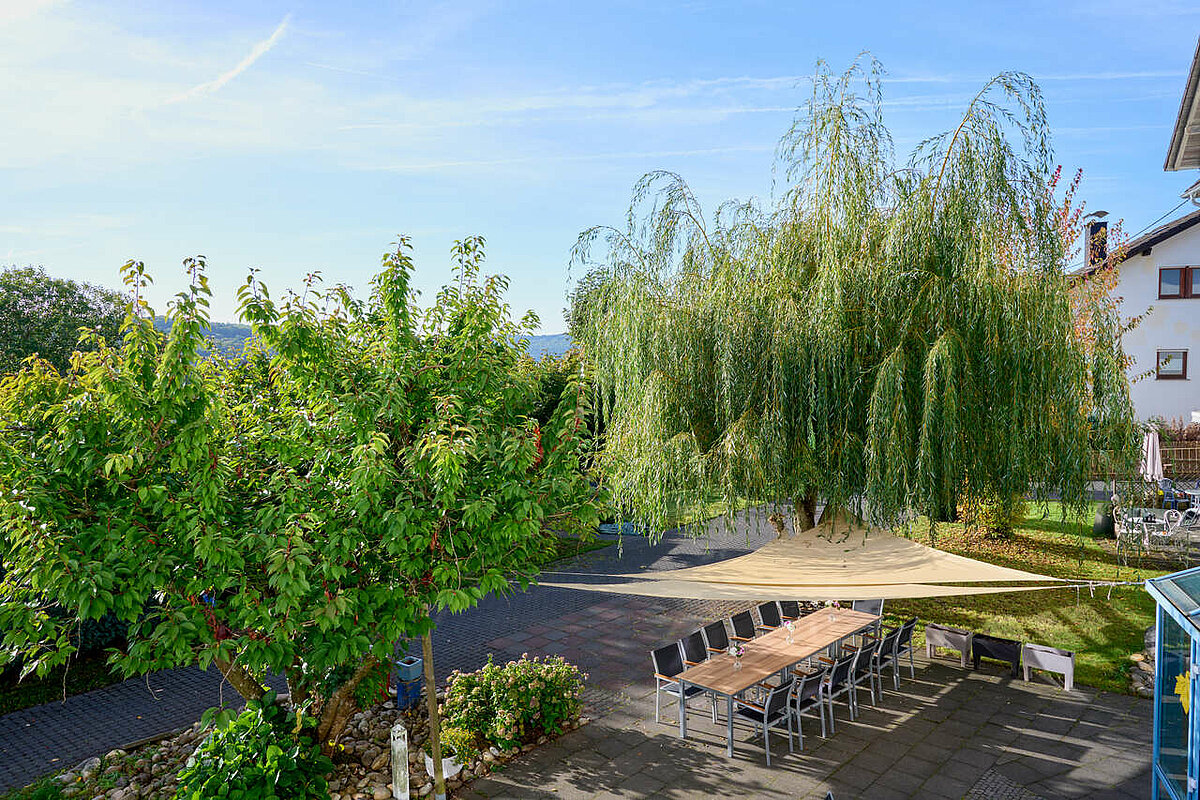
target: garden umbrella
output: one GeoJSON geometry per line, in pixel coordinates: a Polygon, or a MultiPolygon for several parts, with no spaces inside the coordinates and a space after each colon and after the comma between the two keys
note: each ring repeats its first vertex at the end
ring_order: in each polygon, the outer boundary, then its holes
{"type": "Polygon", "coordinates": [[[1158,432],[1150,429],[1145,435],[1144,439],[1141,466],[1141,474],[1148,481],[1156,483],[1164,478],[1158,432]]]}

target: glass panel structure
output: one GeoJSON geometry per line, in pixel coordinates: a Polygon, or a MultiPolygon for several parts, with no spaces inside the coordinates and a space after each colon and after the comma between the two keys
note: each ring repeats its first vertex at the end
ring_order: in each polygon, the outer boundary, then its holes
{"type": "Polygon", "coordinates": [[[1168,615],[1163,615],[1159,651],[1161,685],[1156,693],[1155,723],[1159,749],[1159,763],[1163,777],[1173,790],[1176,797],[1188,797],[1188,743],[1190,728],[1191,648],[1191,638],[1179,624],[1168,615]]]}
{"type": "Polygon", "coordinates": [[[1161,800],[1200,800],[1200,716],[1192,703],[1200,691],[1200,671],[1197,667],[1200,647],[1200,567],[1146,581],[1146,588],[1158,605],[1156,619],[1156,660],[1154,710],[1152,799],[1161,800]]]}

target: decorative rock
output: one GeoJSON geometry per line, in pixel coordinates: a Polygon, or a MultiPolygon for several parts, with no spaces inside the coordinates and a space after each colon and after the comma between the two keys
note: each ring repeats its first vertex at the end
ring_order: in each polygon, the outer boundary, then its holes
{"type": "Polygon", "coordinates": [[[370,769],[373,771],[378,771],[386,767],[390,762],[391,754],[385,751],[378,754],[370,763],[370,769]]]}
{"type": "Polygon", "coordinates": [[[118,748],[109,751],[104,757],[106,761],[111,761],[123,758],[128,755],[126,751],[118,748]]]}
{"type": "Polygon", "coordinates": [[[376,786],[373,793],[373,800],[390,800],[392,793],[390,789],[385,786],[376,786]]]}
{"type": "Polygon", "coordinates": [[[428,782],[422,785],[418,791],[419,796],[428,796],[433,790],[433,782],[428,782]]]}

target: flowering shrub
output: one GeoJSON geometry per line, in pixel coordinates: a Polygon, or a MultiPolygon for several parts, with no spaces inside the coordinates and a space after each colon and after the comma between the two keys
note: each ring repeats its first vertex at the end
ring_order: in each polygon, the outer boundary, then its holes
{"type": "Polygon", "coordinates": [[[497,666],[489,654],[488,664],[473,673],[451,673],[445,695],[444,712],[448,727],[460,728],[473,734],[481,741],[506,749],[531,741],[544,734],[557,735],[563,731],[564,724],[579,718],[582,706],[580,694],[586,674],[560,657],[530,658],[524,653],[520,660],[497,666]]]}

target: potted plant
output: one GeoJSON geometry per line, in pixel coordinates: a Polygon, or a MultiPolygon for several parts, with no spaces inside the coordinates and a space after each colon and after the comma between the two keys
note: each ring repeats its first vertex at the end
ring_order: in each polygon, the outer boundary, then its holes
{"type": "MultiPolygon", "coordinates": [[[[457,775],[466,763],[473,761],[480,754],[475,742],[473,734],[461,728],[447,727],[440,730],[440,739],[442,751],[442,767],[443,775],[447,780],[457,775]]],[[[434,764],[430,750],[431,744],[428,740],[423,747],[424,760],[427,774],[431,776],[434,774],[434,764]]]]}

